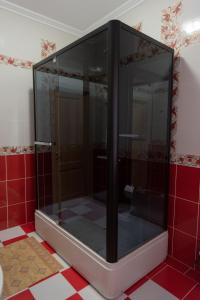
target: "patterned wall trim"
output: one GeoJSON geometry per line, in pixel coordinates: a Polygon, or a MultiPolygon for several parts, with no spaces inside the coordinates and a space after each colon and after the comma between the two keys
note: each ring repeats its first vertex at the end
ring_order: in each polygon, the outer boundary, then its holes
{"type": "Polygon", "coordinates": [[[200,168],[200,155],[185,155],[177,154],[176,157],[176,164],[187,166],[193,167],[200,168]]]}
{"type": "Polygon", "coordinates": [[[32,68],[33,62],[32,61],[20,59],[4,55],[5,54],[0,54],[0,64],[2,64],[18,67],[27,69],[31,69],[32,68]]]}
{"type": "Polygon", "coordinates": [[[175,3],[162,11],[161,30],[161,40],[167,45],[175,50],[174,72],[173,77],[174,80],[173,85],[172,115],[171,130],[171,161],[178,164],[189,165],[199,167],[199,156],[191,155],[181,155],[176,153],[176,140],[178,111],[179,89],[179,74],[180,76],[179,68],[181,52],[182,49],[200,41],[200,32],[195,32],[189,35],[181,29],[180,16],[182,14],[183,6],[182,0],[179,1],[175,1],[175,3]]]}
{"type": "Polygon", "coordinates": [[[135,28],[136,30],[141,32],[142,30],[142,24],[143,26],[142,22],[139,22],[133,26],[134,30],[135,28]]]}
{"type": "Polygon", "coordinates": [[[34,146],[6,146],[4,147],[0,146],[0,156],[5,155],[23,154],[30,153],[34,153],[34,146]]]}
{"type": "MultiPolygon", "coordinates": [[[[34,153],[34,146],[9,146],[5,147],[0,147],[0,156],[7,155],[23,154],[27,154],[34,153]]],[[[200,156],[198,155],[185,155],[177,154],[176,157],[175,161],[171,163],[177,163],[175,164],[187,166],[200,168],[200,156]]],[[[147,157],[139,157],[136,159],[143,160],[156,161],[158,162],[163,160],[163,157],[159,157],[159,153],[156,153],[156,157],[154,159],[151,154],[147,157]]],[[[39,150],[46,152],[50,151],[50,149],[46,149],[48,148],[46,146],[43,150],[42,148],[39,150]]]]}
{"type": "MultiPolygon", "coordinates": [[[[11,66],[23,68],[27,69],[31,69],[34,63],[33,61],[26,60],[13,57],[4,55],[0,53],[0,64],[3,64],[11,66]]],[[[56,51],[56,43],[46,40],[42,39],[41,42],[41,58],[45,58],[50,55],[56,51]]]]}
{"type": "Polygon", "coordinates": [[[56,44],[57,43],[46,40],[42,39],[41,42],[41,57],[44,58],[45,58],[50,55],[56,51],[56,44]]]}

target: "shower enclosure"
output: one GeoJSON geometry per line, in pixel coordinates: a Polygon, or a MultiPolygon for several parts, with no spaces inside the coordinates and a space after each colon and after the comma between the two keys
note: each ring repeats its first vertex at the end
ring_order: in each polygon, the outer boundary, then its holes
{"type": "Polygon", "coordinates": [[[35,122],[35,143],[37,163],[37,190],[38,208],[36,212],[36,229],[52,246],[96,287],[106,298],[114,298],[130,285],[161,262],[167,255],[167,203],[170,136],[170,114],[172,83],[173,50],[162,44],[118,21],[110,22],[47,58],[34,66],[35,122]]]}

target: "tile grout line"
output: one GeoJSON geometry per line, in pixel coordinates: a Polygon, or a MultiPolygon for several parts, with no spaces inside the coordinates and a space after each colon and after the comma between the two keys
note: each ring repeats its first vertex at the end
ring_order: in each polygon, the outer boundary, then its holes
{"type": "MultiPolygon", "coordinates": [[[[196,235],[192,235],[186,232],[176,228],[176,227],[173,228],[176,232],[177,231],[190,237],[194,239],[196,239],[196,235]]],[[[171,229],[172,227],[173,226],[169,226],[171,229]]]]}
{"type": "Polygon", "coordinates": [[[159,270],[158,269],[158,273],[157,271],[153,276],[149,277],[148,275],[145,276],[149,279],[152,279],[156,276],[162,271],[169,266],[168,265],[167,262],[165,266],[162,266],[164,267],[159,270]]]}
{"type": "Polygon", "coordinates": [[[196,266],[196,262],[198,250],[198,241],[199,227],[198,229],[199,225],[199,203],[198,203],[197,218],[196,231],[195,246],[195,256],[194,267],[196,266]]]}
{"type": "MultiPolygon", "coordinates": [[[[4,208],[8,206],[8,207],[15,206],[20,204],[24,204],[26,202],[24,201],[22,202],[20,202],[13,204],[8,205],[0,206],[0,208],[4,208]]],[[[25,201],[28,203],[33,202],[35,202],[35,200],[34,200],[25,201]]],[[[33,222],[31,221],[29,222],[27,223],[29,223],[33,222]]],[[[18,226],[22,226],[20,225],[15,225],[18,226]]]]}
{"type": "MultiPolygon", "coordinates": [[[[36,177],[34,176],[30,176],[28,177],[23,177],[10,179],[2,180],[0,182],[2,182],[9,181],[7,182],[20,180],[32,179],[36,177]]],[[[51,175],[49,174],[44,174],[47,175],[51,175]]],[[[44,175],[39,175],[42,176],[44,175]]]]}
{"type": "Polygon", "coordinates": [[[169,267],[181,274],[185,276],[183,277],[187,277],[186,278],[191,280],[195,282],[196,283],[197,283],[196,280],[190,277],[186,274],[185,274],[179,270],[174,267],[170,265],[168,265],[169,267]]]}
{"type": "Polygon", "coordinates": [[[196,283],[186,294],[185,296],[180,299],[184,300],[198,285],[198,283],[196,283]]]}
{"type": "MultiPolygon", "coordinates": [[[[25,200],[25,216],[26,224],[28,220],[27,219],[27,210],[26,195],[26,190],[27,190],[26,186],[27,182],[26,184],[26,179],[25,179],[25,183],[24,187],[25,193],[25,198],[24,196],[25,200]]],[[[24,168],[25,178],[26,178],[27,169],[26,168],[26,158],[24,154],[24,168]]]]}
{"type": "Polygon", "coordinates": [[[174,233],[175,217],[175,212],[176,208],[175,210],[176,202],[176,194],[177,190],[176,192],[177,186],[177,164],[175,164],[176,168],[175,166],[175,188],[174,195],[175,193],[174,197],[175,195],[174,202],[174,209],[173,220],[172,225],[173,223],[172,236],[172,246],[171,244],[172,250],[171,248],[172,255],[173,257],[174,251],[174,233]]]}
{"type": "Polygon", "coordinates": [[[7,229],[9,225],[8,218],[8,189],[7,178],[8,174],[6,173],[8,173],[7,166],[7,158],[5,155],[5,167],[6,175],[5,173],[6,177],[6,225],[7,229]]]}
{"type": "Polygon", "coordinates": [[[192,269],[192,267],[186,264],[175,257],[171,256],[172,259],[184,265],[184,266],[188,268],[185,272],[189,270],[190,269],[192,269]]]}

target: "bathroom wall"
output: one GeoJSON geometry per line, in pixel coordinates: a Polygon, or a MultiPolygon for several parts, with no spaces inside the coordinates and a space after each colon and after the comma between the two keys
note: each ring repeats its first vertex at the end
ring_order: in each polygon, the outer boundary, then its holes
{"type": "MultiPolygon", "coordinates": [[[[171,163],[169,209],[169,254],[184,263],[193,267],[195,260],[200,249],[200,197],[199,193],[200,175],[200,124],[199,120],[200,104],[199,96],[200,76],[200,30],[188,35],[183,29],[184,24],[200,17],[200,2],[195,0],[174,1],[170,0],[146,0],[135,9],[131,10],[121,17],[122,21],[167,44],[175,49],[176,56],[175,60],[172,123],[171,163]]],[[[32,221],[35,206],[33,136],[33,108],[32,85],[32,64],[37,61],[73,41],[76,37],[7,11],[0,8],[0,154],[0,229],[32,221]]]]}
{"type": "Polygon", "coordinates": [[[185,27],[189,31],[188,23],[200,19],[200,2],[195,0],[183,0],[179,1],[165,0],[145,0],[142,4],[135,9],[122,16],[121,20],[131,26],[136,24],[140,24],[140,30],[145,33],[175,49],[175,59],[172,118],[171,130],[172,134],[171,151],[170,191],[169,202],[169,254],[178,260],[193,268],[200,248],[200,219],[199,215],[200,209],[200,124],[199,120],[200,106],[200,61],[199,57],[200,49],[200,28],[197,23],[197,30],[191,33],[186,32],[185,27]]]}
{"type": "Polygon", "coordinates": [[[13,226],[33,221],[35,205],[35,185],[33,143],[34,139],[33,106],[32,65],[48,55],[65,46],[76,39],[76,37],[51,27],[34,21],[27,18],[8,11],[4,9],[0,9],[0,230],[13,226]]]}

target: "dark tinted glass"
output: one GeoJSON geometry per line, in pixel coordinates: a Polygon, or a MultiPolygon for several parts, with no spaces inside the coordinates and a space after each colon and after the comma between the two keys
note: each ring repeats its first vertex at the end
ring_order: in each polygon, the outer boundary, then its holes
{"type": "Polygon", "coordinates": [[[44,212],[70,233],[105,258],[106,252],[106,212],[107,190],[107,108],[108,104],[107,93],[107,57],[106,46],[107,32],[102,32],[72,48],[57,57],[57,63],[58,89],[54,96],[54,100],[52,104],[53,116],[52,144],[53,180],[53,199],[41,210],[44,212]]]}
{"type": "Polygon", "coordinates": [[[125,30],[121,30],[120,51],[119,122],[118,149],[119,189],[118,228],[118,256],[121,257],[161,233],[165,230],[166,210],[167,172],[168,152],[169,146],[168,133],[169,84],[172,59],[172,55],[164,49],[159,47],[151,42],[125,30]]]}

